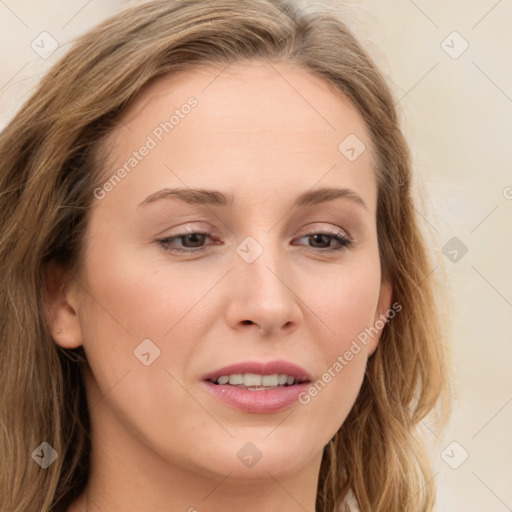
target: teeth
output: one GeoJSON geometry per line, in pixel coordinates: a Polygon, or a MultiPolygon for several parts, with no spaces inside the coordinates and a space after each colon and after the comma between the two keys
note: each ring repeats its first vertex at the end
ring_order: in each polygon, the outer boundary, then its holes
{"type": "Polygon", "coordinates": [[[215,381],[218,384],[223,385],[227,384],[235,386],[256,387],[274,387],[287,385],[291,385],[295,383],[294,377],[283,374],[262,375],[249,373],[244,374],[236,374],[221,376],[215,381]]]}
{"type": "Polygon", "coordinates": [[[221,385],[227,384],[229,381],[229,376],[222,376],[217,379],[217,383],[221,385]]]}
{"type": "Polygon", "coordinates": [[[277,386],[278,384],[279,379],[279,375],[275,374],[271,375],[265,375],[261,377],[261,385],[264,386],[277,386]]]}
{"type": "Polygon", "coordinates": [[[228,376],[228,380],[230,385],[237,385],[244,384],[244,378],[242,374],[236,374],[228,376]]]}
{"type": "MultiPolygon", "coordinates": [[[[262,384],[262,376],[260,375],[248,373],[243,375],[243,384],[246,386],[261,386],[262,384]]],[[[230,383],[231,385],[231,380],[230,383]]]]}

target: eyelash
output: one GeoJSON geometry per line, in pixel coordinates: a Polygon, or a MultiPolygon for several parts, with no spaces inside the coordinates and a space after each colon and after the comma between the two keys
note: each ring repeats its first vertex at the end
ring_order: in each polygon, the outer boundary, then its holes
{"type": "MultiPolygon", "coordinates": [[[[332,252],[350,248],[354,242],[348,237],[338,233],[322,232],[312,232],[301,237],[298,239],[312,237],[316,235],[326,236],[333,240],[338,244],[337,247],[321,248],[311,248],[317,250],[317,252],[332,252]]],[[[181,239],[191,235],[199,235],[211,237],[210,233],[199,231],[194,231],[192,232],[183,233],[157,240],[164,250],[170,252],[193,253],[203,251],[204,247],[182,249],[174,247],[169,249],[168,245],[172,240],[181,239]]]]}

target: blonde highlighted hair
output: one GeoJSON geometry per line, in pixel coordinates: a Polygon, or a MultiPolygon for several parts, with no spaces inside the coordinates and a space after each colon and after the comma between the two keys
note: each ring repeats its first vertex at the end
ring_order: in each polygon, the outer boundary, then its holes
{"type": "Polygon", "coordinates": [[[295,64],[330,83],[353,103],[369,128],[375,150],[375,176],[378,184],[377,229],[383,279],[389,279],[393,287],[393,301],[401,304],[401,311],[384,328],[378,348],[368,362],[363,384],[349,417],[323,451],[317,496],[317,511],[337,512],[351,490],[362,512],[429,511],[434,507],[435,493],[432,470],[422,442],[417,437],[418,424],[440,403],[445,405],[448,386],[443,329],[426,245],[420,230],[413,202],[410,154],[399,125],[392,94],[374,63],[333,10],[308,11],[287,0],[152,0],[129,7],[78,39],[68,53],[50,69],[35,91],[0,135],[0,258],[2,262],[0,310],[0,510],[15,512],[64,510],[84,489],[89,469],[89,421],[82,370],[86,361],[83,349],[62,350],[52,339],[46,312],[45,267],[53,261],[66,265],[73,277],[84,265],[85,232],[96,187],[101,186],[107,149],[102,143],[115,127],[120,114],[148,84],[162,75],[205,65],[222,65],[256,59],[295,64]],[[45,470],[33,461],[30,453],[45,440],[58,452],[58,458],[45,470]]]}

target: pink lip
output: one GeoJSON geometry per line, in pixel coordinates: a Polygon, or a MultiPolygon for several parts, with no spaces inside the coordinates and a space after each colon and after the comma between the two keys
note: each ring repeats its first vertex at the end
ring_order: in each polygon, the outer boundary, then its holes
{"type": "Polygon", "coordinates": [[[211,372],[203,376],[203,384],[208,392],[224,402],[245,412],[256,413],[273,413],[286,408],[299,401],[299,395],[307,389],[312,379],[311,375],[301,367],[283,360],[276,360],[267,362],[248,361],[230,365],[211,372]],[[294,377],[297,383],[290,386],[265,390],[249,390],[228,385],[219,385],[213,382],[217,377],[244,373],[252,373],[264,375],[283,374],[294,377]]]}
{"type": "Polygon", "coordinates": [[[250,373],[265,375],[284,374],[291,376],[297,381],[302,381],[306,380],[311,381],[311,377],[306,370],[296,364],[282,360],[276,360],[265,362],[249,361],[233,364],[213,371],[203,376],[201,380],[215,380],[221,376],[250,373]]]}
{"type": "Polygon", "coordinates": [[[245,412],[254,413],[273,413],[284,409],[295,403],[299,403],[299,395],[307,390],[310,384],[309,382],[302,383],[276,389],[253,391],[228,385],[217,385],[210,381],[202,382],[208,392],[212,393],[216,397],[224,402],[245,412]]]}

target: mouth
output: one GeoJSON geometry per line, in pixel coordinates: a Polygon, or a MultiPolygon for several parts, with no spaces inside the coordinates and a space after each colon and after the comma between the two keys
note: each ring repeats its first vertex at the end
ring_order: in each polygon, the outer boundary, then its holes
{"type": "Polygon", "coordinates": [[[300,395],[306,391],[313,379],[311,375],[301,367],[293,363],[282,360],[266,362],[248,361],[227,366],[211,372],[203,377],[206,390],[219,400],[231,407],[237,408],[245,413],[256,413],[261,414],[278,412],[298,404],[300,395]]]}
{"type": "Polygon", "coordinates": [[[238,363],[223,367],[203,376],[203,380],[210,382],[218,386],[226,386],[252,390],[263,390],[284,388],[311,382],[312,378],[310,374],[303,368],[293,363],[283,360],[276,360],[267,362],[247,361],[238,363]]]}

